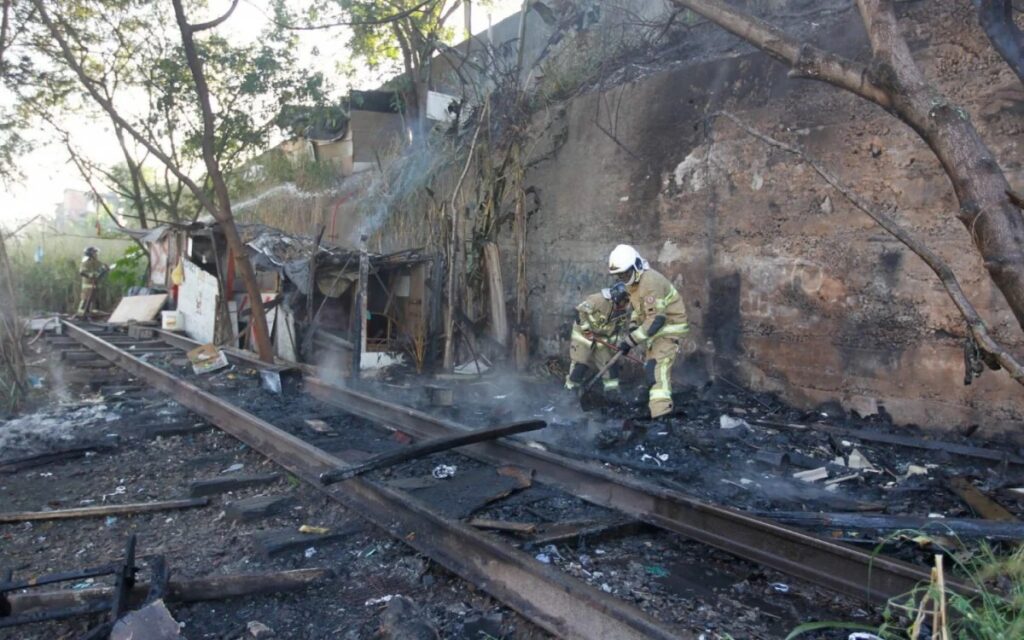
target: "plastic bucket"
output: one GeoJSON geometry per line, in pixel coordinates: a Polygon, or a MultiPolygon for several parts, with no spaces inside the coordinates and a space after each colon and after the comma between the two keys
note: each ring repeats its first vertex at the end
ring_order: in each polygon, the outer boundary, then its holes
{"type": "Polygon", "coordinates": [[[161,311],[161,323],[162,329],[172,331],[180,331],[184,329],[184,319],[180,311],[161,311]]]}

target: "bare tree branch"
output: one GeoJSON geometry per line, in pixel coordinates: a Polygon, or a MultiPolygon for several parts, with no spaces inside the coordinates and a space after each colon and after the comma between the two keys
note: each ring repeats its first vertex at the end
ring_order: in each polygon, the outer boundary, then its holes
{"type": "Polygon", "coordinates": [[[422,10],[437,0],[426,0],[415,6],[380,18],[368,20],[343,20],[334,22],[311,25],[297,25],[288,23],[264,13],[275,25],[281,28],[294,31],[319,30],[325,30],[339,27],[372,26],[382,25],[406,18],[422,10]]]}
{"type": "Polygon", "coordinates": [[[202,31],[214,28],[226,21],[233,13],[239,4],[239,0],[233,0],[228,10],[224,14],[217,18],[208,22],[190,25],[190,29],[192,33],[196,33],[202,31]]]}
{"type": "Polygon", "coordinates": [[[214,204],[191,178],[187,175],[160,149],[143,135],[119,113],[111,101],[101,93],[95,80],[88,75],[81,62],[71,49],[69,44],[63,33],[46,9],[44,0],[31,0],[39,15],[54,41],[58,44],[62,57],[90,96],[108,115],[114,123],[120,126],[137,142],[144,147],[173,173],[177,179],[186,185],[201,204],[212,213],[216,211],[214,204]]]}
{"type": "Polygon", "coordinates": [[[868,77],[867,68],[853,61],[825,51],[806,43],[801,43],[773,25],[753,16],[741,12],[718,0],[671,0],[676,4],[692,11],[708,19],[757,47],[769,55],[792,67],[792,76],[822,80],[841,87],[886,108],[891,105],[891,97],[885,89],[877,85],[868,77]]]}
{"type": "Polygon", "coordinates": [[[725,117],[745,132],[771,146],[796,156],[806,163],[827,182],[854,205],[917,255],[931,268],[964,318],[971,333],[982,350],[992,355],[1014,380],[1024,386],[1024,366],[990,335],[987,326],[965,293],[950,266],[918,238],[902,227],[890,216],[876,209],[864,198],[850,188],[817,160],[809,156],[800,149],[782,142],[755,129],[728,111],[720,111],[712,114],[708,118],[725,117]]]}
{"type": "Polygon", "coordinates": [[[1024,82],[1024,32],[1017,26],[1013,14],[1013,6],[1011,0],[972,0],[978,11],[980,24],[997,52],[1001,55],[1022,82],[1024,82]]]}

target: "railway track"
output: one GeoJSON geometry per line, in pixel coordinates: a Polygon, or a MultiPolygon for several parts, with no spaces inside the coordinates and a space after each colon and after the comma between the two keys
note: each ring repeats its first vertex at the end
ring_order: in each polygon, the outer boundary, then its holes
{"type": "MultiPolygon", "coordinates": [[[[139,378],[215,424],[459,576],[475,584],[551,633],[568,638],[650,638],[689,637],[660,623],[631,605],[540,563],[534,558],[460,523],[441,517],[408,495],[373,481],[356,478],[325,488],[318,480],[320,473],[358,462],[316,447],[242,409],[134,356],[121,334],[112,340],[67,322],[63,330],[74,341],[139,378]]],[[[599,506],[613,509],[657,528],[664,529],[843,594],[876,604],[902,594],[929,578],[927,570],[914,565],[870,554],[730,509],[702,502],[679,492],[607,471],[602,468],[506,440],[461,447],[459,453],[492,465],[514,464],[534,471],[537,480],[599,506]]],[[[343,388],[307,375],[304,385],[317,399],[390,430],[399,430],[417,438],[449,437],[467,432],[466,427],[350,389],[343,388]]],[[[187,350],[198,344],[179,335],[157,331],[160,343],[187,350]]],[[[955,583],[951,587],[970,594],[969,587],[955,583]]],[[[232,354],[251,365],[256,363],[243,354],[232,354]]],[[[163,348],[150,340],[148,349],[163,348]]]]}

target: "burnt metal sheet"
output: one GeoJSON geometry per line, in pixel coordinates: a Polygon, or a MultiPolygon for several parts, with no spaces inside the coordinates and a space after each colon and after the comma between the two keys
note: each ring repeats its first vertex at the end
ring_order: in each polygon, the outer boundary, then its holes
{"type": "MultiPolygon", "coordinates": [[[[504,440],[463,447],[459,452],[477,459],[495,464],[515,464],[535,469],[537,481],[550,484],[595,504],[620,511],[652,525],[675,532],[746,559],[865,601],[880,603],[909,592],[917,585],[930,580],[930,570],[907,563],[866,553],[847,545],[837,543],[739,511],[707,503],[679,492],[613,473],[599,467],[504,440]]],[[[466,427],[402,406],[391,404],[354,390],[331,385],[321,380],[306,378],[305,387],[317,398],[353,414],[393,429],[398,429],[418,438],[439,437],[466,431],[466,427]]],[[[949,587],[966,594],[976,593],[970,586],[947,581],[949,587]]]]}
{"type": "Polygon", "coordinates": [[[346,461],[332,455],[215,396],[163,370],[142,361],[100,338],[70,323],[63,324],[68,335],[163,392],[338,501],[454,573],[480,587],[539,626],[561,638],[588,640],[595,638],[640,639],[694,638],[692,633],[670,629],[633,606],[577,580],[463,524],[439,516],[417,500],[388,487],[356,477],[326,488],[319,483],[319,473],[346,465],[346,461]]]}

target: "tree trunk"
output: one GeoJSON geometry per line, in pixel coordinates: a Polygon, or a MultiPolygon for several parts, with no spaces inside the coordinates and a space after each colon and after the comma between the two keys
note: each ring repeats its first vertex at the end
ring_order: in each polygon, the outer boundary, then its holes
{"type": "Polygon", "coordinates": [[[910,54],[909,48],[899,30],[890,0],[856,0],[873,50],[872,64],[867,67],[792,38],[763,20],[737,10],[718,0],[672,0],[675,4],[687,8],[717,24],[791,67],[793,76],[821,80],[852,92],[883,107],[913,128],[935,153],[952,183],[960,205],[958,217],[967,228],[993,281],[1003,294],[1020,325],[1024,328],[1024,220],[1005,195],[1009,187],[1005,176],[963,109],[953,104],[926,80],[910,54]]]}
{"type": "Polygon", "coordinates": [[[215,127],[208,87],[200,58],[195,46],[194,35],[196,28],[188,23],[181,0],[172,0],[186,58],[195,83],[196,92],[201,106],[203,120],[202,153],[209,177],[212,183],[217,205],[213,213],[221,226],[229,248],[235,259],[236,269],[243,281],[250,303],[252,318],[252,328],[259,357],[263,362],[273,363],[274,357],[260,290],[245,246],[234,223],[228,189],[215,154],[215,127]]]}

